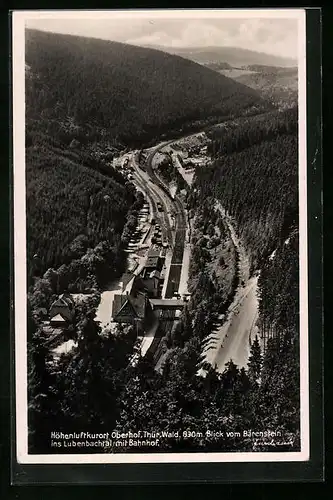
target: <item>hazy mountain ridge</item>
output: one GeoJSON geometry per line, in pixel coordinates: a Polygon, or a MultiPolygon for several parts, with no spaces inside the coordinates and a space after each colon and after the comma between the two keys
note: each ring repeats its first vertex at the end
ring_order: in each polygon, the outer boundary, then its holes
{"type": "Polygon", "coordinates": [[[208,119],[213,115],[245,112],[254,105],[266,105],[256,92],[219,74],[187,60],[160,52],[108,41],[31,30],[27,30],[26,43],[26,146],[28,222],[29,241],[28,254],[30,261],[35,254],[44,256],[37,271],[42,272],[49,266],[56,266],[70,262],[70,242],[83,233],[91,246],[105,239],[120,259],[119,241],[127,213],[133,201],[131,191],[124,186],[124,181],[104,163],[110,163],[116,150],[141,141],[158,140],[161,133],[173,126],[180,130],[184,123],[208,119]],[[86,219],[95,218],[100,215],[100,225],[85,228],[86,219]],[[75,177],[80,187],[70,197],[66,182],[75,184],[75,177]],[[103,195],[114,199],[105,206],[103,195]],[[106,228],[114,223],[118,225],[110,233],[106,228]],[[99,150],[107,154],[102,158],[98,156],[99,150]],[[81,193],[91,190],[90,198],[81,193]],[[43,248],[48,245],[48,251],[44,255],[43,248]],[[113,214],[109,222],[106,216],[113,214]]]}
{"type": "Polygon", "coordinates": [[[264,65],[286,67],[292,67],[297,65],[297,61],[291,58],[288,58],[242,48],[236,47],[190,47],[186,48],[159,46],[155,45],[150,47],[186,58],[190,59],[201,64],[216,63],[227,63],[234,67],[238,67],[250,65],[264,65]]]}
{"type": "Polygon", "coordinates": [[[236,76],[232,76],[231,72],[223,71],[225,75],[235,79],[235,80],[248,86],[258,91],[263,98],[268,100],[277,107],[281,108],[293,106],[298,102],[298,72],[297,68],[281,68],[277,71],[271,70],[267,71],[249,72],[236,76]]]}
{"type": "MultiPolygon", "coordinates": [[[[31,30],[27,30],[26,43],[26,62],[31,69],[31,74],[39,76],[31,82],[28,95],[28,115],[39,119],[41,114],[49,119],[64,120],[70,117],[78,127],[90,125],[97,129],[102,127],[109,138],[119,138],[125,142],[140,138],[145,139],[154,134],[155,137],[173,127],[181,127],[183,123],[202,120],[208,117],[241,114],[247,109],[256,106],[266,106],[256,91],[189,60],[160,51],[109,41],[31,30]]],[[[88,136],[86,129],[81,138],[88,136]]]]}
{"type": "Polygon", "coordinates": [[[297,60],[234,47],[212,47],[174,48],[170,47],[154,46],[154,47],[172,54],[175,54],[198,63],[205,67],[216,71],[259,92],[262,98],[269,101],[275,106],[283,108],[295,105],[297,103],[298,77],[297,60]]]}

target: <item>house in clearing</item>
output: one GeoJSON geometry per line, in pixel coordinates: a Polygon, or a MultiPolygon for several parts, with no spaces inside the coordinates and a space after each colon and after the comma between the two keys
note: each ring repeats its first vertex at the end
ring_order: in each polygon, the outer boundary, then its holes
{"type": "Polygon", "coordinates": [[[137,278],[137,286],[141,286],[147,293],[149,297],[157,297],[160,295],[160,291],[163,280],[161,277],[161,272],[155,269],[154,271],[144,272],[144,275],[137,278]]]}
{"type": "Polygon", "coordinates": [[[75,305],[74,301],[72,297],[69,293],[63,293],[53,302],[50,308],[50,325],[64,327],[69,325],[74,320],[75,312],[75,305]]]}

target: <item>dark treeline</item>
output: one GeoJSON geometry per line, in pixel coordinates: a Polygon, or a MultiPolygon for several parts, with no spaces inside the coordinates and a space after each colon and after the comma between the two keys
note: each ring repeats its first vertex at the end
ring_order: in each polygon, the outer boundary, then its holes
{"type": "Polygon", "coordinates": [[[299,418],[300,390],[299,314],[299,243],[298,230],[294,230],[288,239],[279,243],[274,255],[263,265],[259,278],[259,329],[265,351],[265,362],[262,372],[262,389],[271,388],[267,392],[267,403],[271,409],[271,420],[277,419],[277,413],[282,412],[286,423],[296,422],[299,418]]]}
{"type": "Polygon", "coordinates": [[[47,131],[51,136],[78,140],[83,143],[105,135],[111,140],[117,139],[133,146],[160,136],[171,129],[179,129],[187,122],[194,122],[208,117],[241,114],[252,107],[266,109],[268,105],[251,89],[191,61],[159,51],[109,41],[27,30],[26,36],[27,90],[29,98],[28,112],[32,119],[42,120],[47,131]]]}
{"type": "MultiPolygon", "coordinates": [[[[299,450],[299,436],[295,409],[284,404],[287,397],[286,385],[276,385],[276,379],[272,375],[271,359],[263,358],[257,339],[253,344],[247,369],[239,369],[231,360],[221,375],[210,369],[205,378],[196,376],[200,350],[200,341],[195,326],[190,332],[190,338],[183,345],[172,349],[161,373],[157,373],[148,358],[140,359],[135,368],[130,362],[136,337],[132,329],[124,331],[120,328],[118,334],[102,332],[93,320],[88,318],[82,321],[77,330],[78,346],[71,355],[63,355],[55,371],[48,362],[49,352],[44,348],[40,331],[36,331],[31,342],[32,369],[29,374],[29,429],[29,449],[31,453],[69,453],[68,448],[51,448],[51,433],[54,429],[67,433],[84,429],[91,432],[132,431],[179,431],[179,439],[161,439],[159,447],[155,451],[175,452],[180,451],[270,451],[274,450],[261,439],[261,444],[252,439],[242,436],[245,429],[280,431],[284,444],[277,445],[279,451],[299,450]],[[235,436],[216,439],[212,436],[186,435],[187,431],[204,433],[208,431],[240,433],[241,438],[235,436]],[[261,375],[265,383],[260,383],[261,375]]],[[[130,449],[117,446],[103,451],[122,452],[130,449]]],[[[146,447],[135,448],[131,447],[130,451],[145,452],[152,450],[146,447]]],[[[289,371],[285,376],[285,384],[292,383],[290,377],[294,375],[289,371]]],[[[85,447],[69,451],[76,453],[87,453],[85,447]]],[[[89,452],[102,452],[101,448],[93,448],[89,452]]]]}
{"type": "Polygon", "coordinates": [[[250,252],[252,265],[252,269],[258,268],[278,244],[279,239],[286,238],[292,228],[298,225],[298,156],[297,115],[296,110],[290,110],[267,116],[267,121],[255,119],[247,122],[246,125],[224,131],[220,129],[220,138],[213,141],[213,165],[204,169],[197,169],[194,187],[198,189],[195,197],[204,199],[211,195],[218,199],[234,219],[239,233],[243,238],[250,252]]]}
{"type": "Polygon", "coordinates": [[[166,154],[162,161],[158,164],[157,171],[158,175],[167,183],[172,183],[173,181],[176,185],[178,190],[187,190],[188,185],[178,170],[174,165],[171,155],[166,154]]]}
{"type": "Polygon", "coordinates": [[[214,156],[220,156],[235,152],[239,152],[261,142],[274,139],[278,136],[285,135],[296,135],[298,126],[298,108],[294,107],[283,112],[272,112],[257,116],[247,120],[245,119],[237,123],[225,124],[224,128],[213,127],[205,133],[212,141],[208,146],[208,152],[214,156]]]}
{"type": "MultiPolygon", "coordinates": [[[[281,244],[272,260],[268,261],[260,276],[260,336],[267,327],[268,321],[275,324],[275,333],[268,338],[264,353],[257,338],[253,342],[247,367],[240,369],[231,360],[221,375],[208,365],[205,379],[196,375],[201,363],[201,342],[210,332],[217,314],[228,306],[228,298],[218,279],[207,272],[206,266],[210,259],[198,254],[194,261],[205,259],[198,277],[195,263],[191,268],[191,283],[195,284],[191,302],[184,309],[177,326],[165,340],[169,350],[162,372],[157,374],[149,357],[142,359],[133,367],[130,362],[136,343],[133,328],[119,328],[116,334],[101,329],[88,315],[78,324],[75,335],[78,345],[71,355],[63,355],[55,371],[47,362],[50,353],[43,348],[42,333],[35,327],[31,343],[35,369],[30,371],[29,446],[31,453],[52,452],[50,436],[51,431],[76,432],[83,428],[89,432],[132,431],[166,432],[179,431],[179,439],[160,439],[160,445],[155,451],[173,452],[190,451],[299,451],[299,381],[297,315],[290,303],[290,298],[296,298],[297,292],[292,276],[297,272],[297,233],[285,244],[281,244]],[[276,448],[266,444],[270,439],[257,441],[243,435],[243,430],[281,432],[276,448]],[[225,437],[217,440],[204,435],[206,431],[225,432],[225,437]],[[285,279],[286,268],[290,269],[289,278],[285,279]],[[274,290],[268,284],[275,279],[274,290]],[[292,315],[290,321],[285,313],[292,315]]],[[[220,240],[228,239],[228,235],[218,214],[208,207],[212,204],[207,200],[206,208],[199,212],[202,217],[209,216],[216,228],[221,228],[220,240]]],[[[215,237],[208,222],[204,233],[210,241],[215,237]]],[[[103,451],[119,452],[129,451],[129,448],[117,446],[103,451]]],[[[130,448],[132,452],[151,452],[151,448],[130,448]]],[[[57,453],[69,453],[64,447],[55,449],[57,453]]],[[[84,453],[87,449],[77,448],[73,452],[84,453]]],[[[88,452],[102,452],[97,448],[88,452]]]]}
{"type": "MultiPolygon", "coordinates": [[[[214,137],[214,168],[197,169],[194,189],[187,201],[196,213],[200,229],[195,236],[197,249],[191,262],[192,301],[184,310],[177,327],[166,340],[168,353],[161,373],[157,373],[148,355],[134,367],[130,359],[137,350],[135,329],[119,327],[116,333],[101,329],[94,319],[99,287],[123,271],[124,248],[135,225],[138,210],[142,205],[142,196],[135,196],[134,187],[110,168],[105,172],[106,163],[100,163],[82,147],[102,139],[114,145],[139,143],[187,122],[202,120],[212,116],[243,114],[254,106],[258,111],[262,104],[256,93],[191,62],[156,51],[96,40],[29,31],[27,38],[27,158],[28,259],[31,263],[28,327],[29,452],[34,453],[87,453],[87,449],[67,449],[51,447],[51,431],[67,432],[83,430],[92,432],[131,431],[180,431],[180,440],[162,440],[158,451],[273,451],[271,447],[247,438],[227,437],[218,439],[182,434],[187,431],[242,432],[247,429],[282,431],[280,451],[299,450],[297,279],[297,229],[286,244],[285,240],[297,223],[297,138],[292,129],[293,118],[286,114],[261,122],[260,128],[249,123],[226,137],[214,137]],[[260,334],[266,340],[264,353],[257,339],[253,342],[248,366],[241,369],[230,361],[221,375],[209,366],[206,378],[197,375],[202,362],[202,342],[210,332],[217,315],[226,310],[235,283],[230,275],[230,286],[213,272],[214,251],[220,252],[229,234],[213,206],[215,197],[232,215],[251,253],[253,270],[260,266],[260,334]],[[81,292],[88,289],[94,293],[90,304],[76,310],[75,325],[62,333],[65,341],[68,337],[78,343],[72,352],[54,360],[48,336],[40,326],[43,314],[36,311],[47,307],[61,291],[81,292]],[[274,259],[266,258],[276,248],[274,259]]],[[[231,265],[236,258],[226,246],[219,265],[231,265]]],[[[130,449],[134,451],[152,452],[151,448],[130,449]]],[[[125,451],[118,447],[107,451],[125,451]]]]}
{"type": "Polygon", "coordinates": [[[43,274],[48,268],[67,265],[73,260],[83,257],[87,250],[104,241],[115,249],[115,253],[119,253],[120,239],[128,212],[135,200],[134,186],[128,183],[110,168],[108,178],[81,164],[57,155],[46,147],[27,148],[26,161],[27,191],[27,227],[28,261],[31,265],[30,270],[30,277],[43,274]]]}
{"type": "Polygon", "coordinates": [[[259,303],[260,317],[261,318],[260,325],[262,335],[267,339],[272,337],[277,338],[281,329],[285,332],[290,330],[292,337],[298,328],[299,316],[299,284],[297,279],[299,274],[298,264],[299,256],[299,245],[298,230],[291,232],[291,236],[284,241],[280,241],[278,247],[262,267],[259,279],[260,299],[259,303]]]}

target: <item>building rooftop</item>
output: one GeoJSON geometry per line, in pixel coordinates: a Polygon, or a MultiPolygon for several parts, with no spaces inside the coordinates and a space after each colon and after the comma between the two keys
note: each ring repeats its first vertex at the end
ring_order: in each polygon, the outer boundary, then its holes
{"type": "Polygon", "coordinates": [[[149,251],[148,252],[148,257],[157,257],[155,256],[159,257],[161,253],[159,248],[157,248],[151,247],[149,251]]]}
{"type": "Polygon", "coordinates": [[[144,319],[145,315],[145,306],[146,300],[145,295],[140,293],[135,297],[128,295],[118,294],[114,295],[113,305],[112,310],[112,317],[116,318],[122,310],[125,313],[131,315],[140,319],[144,319]]]}
{"type": "Polygon", "coordinates": [[[172,299],[150,299],[150,301],[151,305],[155,308],[183,308],[184,304],[184,300],[172,299]]]}
{"type": "Polygon", "coordinates": [[[153,277],[160,279],[161,275],[160,271],[156,270],[152,271],[149,274],[149,278],[155,278],[153,277]]]}
{"type": "Polygon", "coordinates": [[[145,263],[145,267],[148,268],[156,268],[161,264],[162,258],[160,255],[153,256],[149,256],[148,254],[148,257],[145,263]]]}
{"type": "Polygon", "coordinates": [[[55,316],[51,318],[51,322],[61,322],[65,323],[66,321],[66,319],[60,314],[59,314],[55,315],[55,316]]]}

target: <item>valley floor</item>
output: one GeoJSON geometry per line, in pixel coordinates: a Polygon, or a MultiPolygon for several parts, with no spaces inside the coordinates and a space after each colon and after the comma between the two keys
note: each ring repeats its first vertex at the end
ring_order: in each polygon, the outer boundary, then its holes
{"type": "MultiPolygon", "coordinates": [[[[234,295],[233,301],[229,307],[226,315],[220,318],[221,323],[214,330],[203,342],[203,347],[204,361],[212,365],[220,372],[224,371],[226,363],[231,360],[239,367],[244,367],[247,365],[250,349],[251,342],[254,338],[257,332],[256,322],[258,315],[258,300],[257,296],[258,276],[254,276],[250,277],[249,271],[250,267],[249,260],[243,244],[238,236],[230,218],[220,204],[216,205],[220,211],[228,228],[238,256],[237,272],[238,274],[238,285],[234,295]]],[[[205,371],[201,368],[198,373],[204,375],[205,371]]]]}

